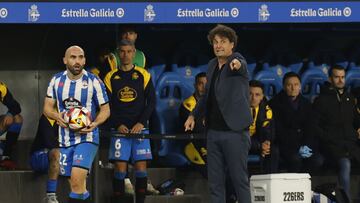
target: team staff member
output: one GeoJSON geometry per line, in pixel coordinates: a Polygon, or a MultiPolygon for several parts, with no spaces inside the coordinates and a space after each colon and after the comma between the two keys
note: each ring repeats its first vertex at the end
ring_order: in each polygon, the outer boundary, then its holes
{"type": "Polygon", "coordinates": [[[314,101],[313,106],[315,113],[314,119],[315,129],[315,134],[319,136],[320,140],[320,147],[323,151],[323,155],[338,167],[338,176],[339,184],[345,191],[347,196],[351,201],[350,185],[351,187],[351,163],[355,161],[360,164],[360,149],[359,145],[360,137],[360,117],[359,112],[356,106],[355,99],[351,94],[346,91],[345,84],[346,84],[345,77],[346,73],[344,68],[339,65],[334,65],[329,71],[329,82],[325,83],[321,89],[320,94],[314,101]]]}
{"type": "Polygon", "coordinates": [[[47,118],[43,113],[40,118],[37,131],[36,136],[32,145],[30,154],[31,158],[30,160],[30,164],[33,170],[39,172],[48,172],[48,177],[46,189],[47,193],[45,199],[46,203],[58,203],[56,195],[57,183],[60,167],[60,154],[58,138],[58,125],[54,120],[47,118]]]}
{"type": "Polygon", "coordinates": [[[301,83],[300,76],[293,72],[287,72],[283,78],[283,90],[281,91],[270,100],[269,104],[273,111],[275,120],[276,143],[278,144],[281,158],[286,162],[286,167],[289,172],[313,172],[320,169],[320,168],[323,163],[323,156],[319,153],[318,146],[318,140],[312,126],[312,120],[313,112],[311,104],[301,93],[301,83]]]}
{"type": "MultiPolygon", "coordinates": [[[[92,69],[92,72],[97,74],[103,80],[107,73],[113,70],[120,68],[121,62],[121,60],[119,56],[119,50],[115,49],[112,53],[106,54],[105,60],[103,65],[101,65],[101,69],[92,69]]],[[[120,41],[122,40],[126,40],[131,42],[135,45],[138,35],[136,31],[135,27],[128,26],[121,28],[120,35],[120,41]]],[[[135,55],[133,61],[134,66],[145,68],[146,64],[146,59],[145,55],[141,50],[137,49],[135,51],[135,55]]]]}
{"type": "Polygon", "coordinates": [[[78,46],[71,46],[66,51],[63,61],[66,66],[66,70],[54,75],[49,84],[44,104],[44,113],[48,118],[56,120],[60,127],[59,127],[60,159],[60,174],[70,178],[70,182],[71,192],[69,196],[69,203],[73,203],[90,202],[90,195],[86,188],[86,179],[97,151],[99,142],[99,132],[97,127],[105,121],[110,116],[110,110],[106,90],[103,83],[94,75],[84,70],[85,60],[85,55],[83,49],[78,46]],[[65,111],[75,107],[84,107],[88,109],[93,119],[89,126],[78,131],[74,131],[69,129],[63,117],[65,111]],[[95,111],[99,109],[98,113],[95,111]]]}
{"type": "Polygon", "coordinates": [[[242,55],[234,51],[237,41],[237,36],[235,31],[229,27],[222,25],[218,25],[209,32],[208,38],[216,57],[209,62],[208,66],[206,91],[204,95],[197,104],[194,110],[185,123],[185,130],[192,130],[195,125],[195,119],[206,116],[207,139],[208,179],[210,190],[210,198],[212,203],[225,203],[225,172],[228,171],[236,193],[237,199],[243,203],[251,203],[247,166],[248,152],[250,148],[250,137],[248,129],[252,122],[249,101],[249,90],[247,65],[246,61],[242,55]]]}
{"type": "Polygon", "coordinates": [[[0,136],[6,132],[5,149],[4,147],[2,158],[0,162],[0,167],[2,168],[11,170],[16,168],[16,164],[11,157],[16,145],[21,129],[23,121],[21,114],[21,109],[20,105],[14,98],[12,94],[4,83],[0,82],[0,102],[8,108],[8,112],[4,115],[0,115],[0,136]]]}
{"type": "MultiPolygon", "coordinates": [[[[133,60],[135,55],[135,47],[132,41],[122,40],[119,45],[118,49],[121,62],[120,68],[112,71],[107,74],[104,81],[111,96],[111,116],[110,121],[113,127],[120,133],[140,133],[147,124],[149,118],[155,107],[155,94],[150,75],[146,70],[133,64],[133,60]]],[[[145,196],[147,185],[147,181],[146,160],[152,159],[150,144],[148,139],[143,140],[127,138],[112,138],[110,146],[109,156],[109,160],[114,162],[115,166],[113,185],[115,199],[124,199],[124,181],[127,171],[127,163],[132,155],[132,160],[135,164],[135,171],[136,181],[135,190],[137,203],[143,203],[145,200],[145,196]]]]}

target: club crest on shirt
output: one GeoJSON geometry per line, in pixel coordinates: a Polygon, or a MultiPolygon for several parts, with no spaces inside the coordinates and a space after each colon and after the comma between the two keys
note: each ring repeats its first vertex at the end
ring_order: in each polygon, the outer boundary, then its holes
{"type": "Polygon", "coordinates": [[[139,77],[138,73],[134,72],[132,75],[132,80],[137,80],[139,77]]]}
{"type": "Polygon", "coordinates": [[[88,83],[87,80],[83,80],[82,83],[82,89],[86,89],[88,87],[88,83]]]}

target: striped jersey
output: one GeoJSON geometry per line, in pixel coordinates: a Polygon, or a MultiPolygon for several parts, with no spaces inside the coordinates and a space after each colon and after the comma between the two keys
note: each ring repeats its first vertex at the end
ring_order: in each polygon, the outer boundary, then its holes
{"type": "MultiPolygon", "coordinates": [[[[69,79],[67,75],[67,71],[60,72],[54,75],[49,84],[47,91],[47,97],[55,99],[57,102],[58,111],[63,112],[74,107],[84,107],[88,109],[91,113],[92,119],[95,119],[97,110],[99,106],[108,103],[108,99],[105,87],[103,83],[100,79],[94,75],[84,70],[81,78],[74,80],[69,79]]],[[[67,147],[75,145],[81,143],[85,142],[89,142],[99,144],[99,131],[97,127],[93,132],[85,134],[80,134],[69,129],[70,128],[65,128],[59,127],[59,141],[60,147],[67,147]]]]}

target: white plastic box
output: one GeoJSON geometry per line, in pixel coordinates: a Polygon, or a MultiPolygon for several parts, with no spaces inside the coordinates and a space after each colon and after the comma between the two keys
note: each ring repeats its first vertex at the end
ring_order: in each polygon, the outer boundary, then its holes
{"type": "Polygon", "coordinates": [[[311,203],[311,186],[310,175],[306,173],[281,173],[277,174],[255,175],[250,177],[250,183],[251,197],[252,203],[311,203]]]}

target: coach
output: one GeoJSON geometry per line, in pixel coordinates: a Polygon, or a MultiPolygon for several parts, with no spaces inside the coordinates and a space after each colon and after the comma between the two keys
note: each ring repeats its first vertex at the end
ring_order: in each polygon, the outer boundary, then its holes
{"type": "Polygon", "coordinates": [[[228,171],[236,193],[238,202],[243,203],[251,203],[247,166],[247,158],[250,147],[250,140],[248,128],[252,122],[249,101],[249,95],[248,74],[246,61],[242,55],[233,51],[237,43],[237,36],[234,30],[224,25],[218,25],[208,33],[208,39],[213,48],[214,53],[216,57],[209,62],[208,66],[206,92],[184,124],[186,131],[194,128],[195,122],[195,118],[205,116],[206,120],[208,155],[208,177],[210,192],[211,203],[225,203],[225,175],[228,171]]]}

